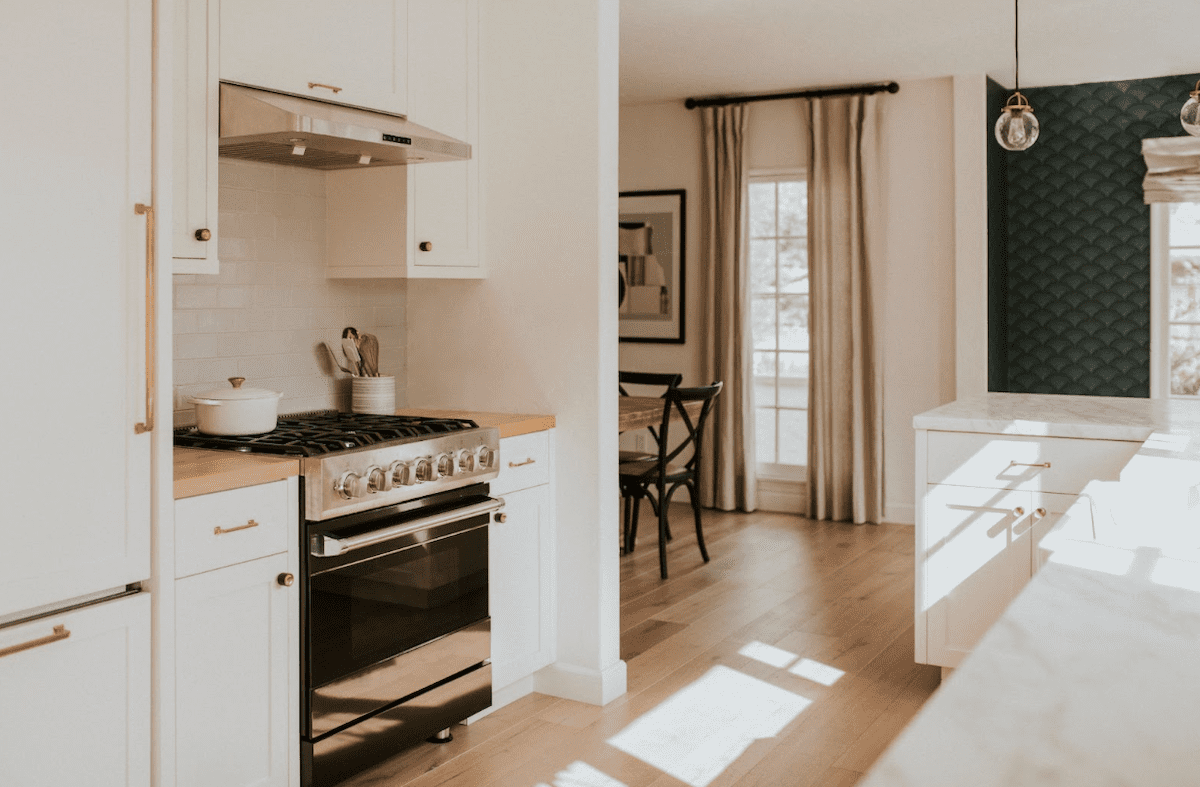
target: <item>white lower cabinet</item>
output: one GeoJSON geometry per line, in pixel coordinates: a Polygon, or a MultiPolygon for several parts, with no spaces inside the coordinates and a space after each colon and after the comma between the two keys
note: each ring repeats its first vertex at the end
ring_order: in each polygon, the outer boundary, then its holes
{"type": "Polygon", "coordinates": [[[917,430],[917,500],[915,572],[915,661],[955,668],[1005,610],[1035,572],[1037,545],[1090,480],[1115,480],[1126,463],[1141,446],[1140,442],[917,430]]]}
{"type": "Polygon", "coordinates": [[[299,784],[298,717],[298,586],[297,582],[298,492],[294,479],[176,501],[177,573],[205,568],[175,581],[176,787],[289,787],[299,784]],[[199,553],[205,557],[201,562],[184,559],[199,553]]]}
{"type": "Polygon", "coordinates": [[[146,787],[150,784],[151,690],[150,647],[150,597],[141,593],[40,618],[0,631],[0,709],[19,709],[19,712],[0,712],[0,784],[27,787],[58,787],[62,785],[87,785],[91,787],[146,787]]]}
{"type": "Polygon", "coordinates": [[[492,494],[505,498],[504,521],[494,521],[489,531],[489,603],[492,622],[492,652],[493,690],[499,692],[499,704],[515,698],[501,691],[551,663],[555,657],[555,611],[554,588],[555,542],[553,504],[553,430],[502,439],[500,450],[500,475],[491,485],[492,494]]]}

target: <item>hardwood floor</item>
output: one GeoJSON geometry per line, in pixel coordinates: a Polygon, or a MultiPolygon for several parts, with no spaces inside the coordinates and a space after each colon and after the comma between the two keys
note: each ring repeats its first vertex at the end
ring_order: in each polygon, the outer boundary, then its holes
{"type": "MultiPolygon", "coordinates": [[[[854,785],[938,686],[939,669],[913,663],[913,528],[893,525],[854,526],[770,513],[738,514],[704,511],[704,532],[712,562],[702,564],[686,505],[672,505],[675,539],[668,545],[669,580],[660,581],[655,533],[643,527],[635,553],[621,557],[621,656],[628,664],[628,693],[603,708],[533,693],[470,725],[454,727],[455,741],[444,745],[423,744],[345,782],[345,786],[475,787],[482,784],[509,787],[639,787],[755,785],[842,787],[854,785]]],[[[652,521],[648,506],[642,513],[643,523],[652,521]]]]}

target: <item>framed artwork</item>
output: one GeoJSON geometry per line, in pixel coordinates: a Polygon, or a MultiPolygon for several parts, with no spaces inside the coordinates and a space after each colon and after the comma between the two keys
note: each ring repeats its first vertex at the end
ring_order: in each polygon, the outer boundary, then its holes
{"type": "Polygon", "coordinates": [[[685,225],[686,204],[685,189],[621,192],[619,196],[619,341],[685,344],[685,225]]]}

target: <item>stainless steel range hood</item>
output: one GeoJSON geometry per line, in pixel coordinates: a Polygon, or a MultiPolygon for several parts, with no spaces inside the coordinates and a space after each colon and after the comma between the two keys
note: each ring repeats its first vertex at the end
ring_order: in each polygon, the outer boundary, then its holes
{"type": "Polygon", "coordinates": [[[418,125],[400,117],[222,82],[220,86],[219,155],[233,158],[327,170],[466,160],[472,156],[469,144],[418,125]]]}

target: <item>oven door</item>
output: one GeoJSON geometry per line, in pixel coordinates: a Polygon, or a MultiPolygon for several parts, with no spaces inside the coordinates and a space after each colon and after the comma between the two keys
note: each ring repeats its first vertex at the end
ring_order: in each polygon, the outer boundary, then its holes
{"type": "Polygon", "coordinates": [[[305,738],[313,739],[340,729],[391,704],[476,667],[490,658],[488,607],[488,526],[493,512],[503,507],[503,501],[478,494],[412,509],[402,506],[309,524],[304,638],[306,706],[302,719],[305,738]]]}

